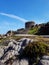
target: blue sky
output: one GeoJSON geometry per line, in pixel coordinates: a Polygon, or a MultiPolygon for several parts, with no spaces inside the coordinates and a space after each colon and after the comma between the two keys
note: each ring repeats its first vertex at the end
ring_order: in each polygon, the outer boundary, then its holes
{"type": "Polygon", "coordinates": [[[32,20],[36,22],[34,23],[43,23],[49,21],[49,0],[0,0],[0,34],[6,33],[8,30],[18,30],[16,29],[24,27],[25,22],[29,20],[32,20]]]}

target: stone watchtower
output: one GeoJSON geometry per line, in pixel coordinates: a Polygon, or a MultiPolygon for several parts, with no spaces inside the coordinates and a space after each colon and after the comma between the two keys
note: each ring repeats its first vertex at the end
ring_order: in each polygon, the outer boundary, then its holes
{"type": "Polygon", "coordinates": [[[35,23],[36,22],[30,21],[29,21],[25,23],[25,29],[30,29],[34,27],[35,23]]]}

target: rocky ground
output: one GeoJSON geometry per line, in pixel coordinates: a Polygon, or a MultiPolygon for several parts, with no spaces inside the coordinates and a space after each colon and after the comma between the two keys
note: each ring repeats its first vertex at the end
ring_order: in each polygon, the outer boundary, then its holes
{"type": "MultiPolygon", "coordinates": [[[[3,46],[3,48],[1,45],[0,50],[0,65],[29,65],[29,60],[26,58],[20,59],[19,56],[21,52],[22,54],[22,52],[26,46],[30,43],[34,41],[35,40],[27,38],[23,38],[21,39],[17,41],[16,41],[12,39],[7,42],[8,45],[7,46],[3,46]]],[[[38,65],[49,65],[49,56],[43,56],[43,58],[39,61],[38,65]]]]}

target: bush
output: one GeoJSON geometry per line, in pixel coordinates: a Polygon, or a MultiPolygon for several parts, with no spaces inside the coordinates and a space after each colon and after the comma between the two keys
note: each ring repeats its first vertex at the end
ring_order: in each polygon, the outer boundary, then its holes
{"type": "MultiPolygon", "coordinates": [[[[29,44],[28,44],[24,50],[21,57],[24,57],[30,59],[30,62],[33,63],[38,61],[38,57],[39,59],[42,58],[43,55],[45,55],[47,50],[46,51],[47,46],[48,45],[42,42],[34,42],[29,44]]],[[[32,65],[32,64],[31,63],[31,65],[32,65]]]]}
{"type": "Polygon", "coordinates": [[[29,30],[28,34],[36,34],[37,33],[39,28],[37,27],[33,27],[33,28],[29,30]]]}
{"type": "Polygon", "coordinates": [[[46,49],[47,45],[42,42],[35,42],[31,43],[27,46],[26,47],[24,50],[24,55],[28,57],[32,58],[35,57],[33,58],[42,57],[45,53],[46,55],[46,49]]]}

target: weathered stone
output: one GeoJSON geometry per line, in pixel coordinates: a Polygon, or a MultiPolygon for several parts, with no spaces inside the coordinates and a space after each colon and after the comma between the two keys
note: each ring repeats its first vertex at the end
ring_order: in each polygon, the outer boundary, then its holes
{"type": "Polygon", "coordinates": [[[31,21],[30,22],[26,22],[25,25],[25,29],[30,29],[34,27],[35,23],[36,22],[31,21]]]}
{"type": "MultiPolygon", "coordinates": [[[[16,41],[12,39],[8,42],[8,46],[7,46],[4,48],[0,48],[0,53],[1,51],[0,56],[0,65],[6,65],[4,64],[8,65],[12,65],[10,64],[15,65],[29,65],[29,64],[28,60],[29,62],[28,58],[26,61],[25,57],[23,60],[21,57],[21,59],[17,56],[21,55],[19,54],[22,53],[22,52],[27,45],[32,42],[33,42],[33,40],[28,38],[23,38],[21,39],[17,41],[16,41]]],[[[39,63],[37,64],[40,65],[49,65],[49,56],[43,56],[39,63]]]]}
{"type": "Polygon", "coordinates": [[[49,65],[49,56],[43,56],[39,63],[37,64],[40,65],[49,65]]]}
{"type": "Polygon", "coordinates": [[[1,46],[0,49],[0,59],[4,53],[4,50],[1,46]]]}
{"type": "MultiPolygon", "coordinates": [[[[5,47],[1,58],[1,62],[3,63],[7,62],[11,57],[13,60],[14,55],[15,56],[21,55],[20,54],[29,43],[33,42],[34,41],[28,38],[23,38],[17,41],[11,39],[9,43],[8,42],[8,46],[6,46],[6,49],[5,47]]],[[[20,63],[21,65],[22,63],[21,62],[23,62],[23,60],[22,59],[20,63]]],[[[24,59],[24,62],[28,62],[26,61],[24,59]]],[[[1,49],[0,51],[2,52],[1,49]]]]}
{"type": "Polygon", "coordinates": [[[12,65],[29,65],[27,60],[26,59],[22,59],[20,60],[14,61],[12,65]]]}

